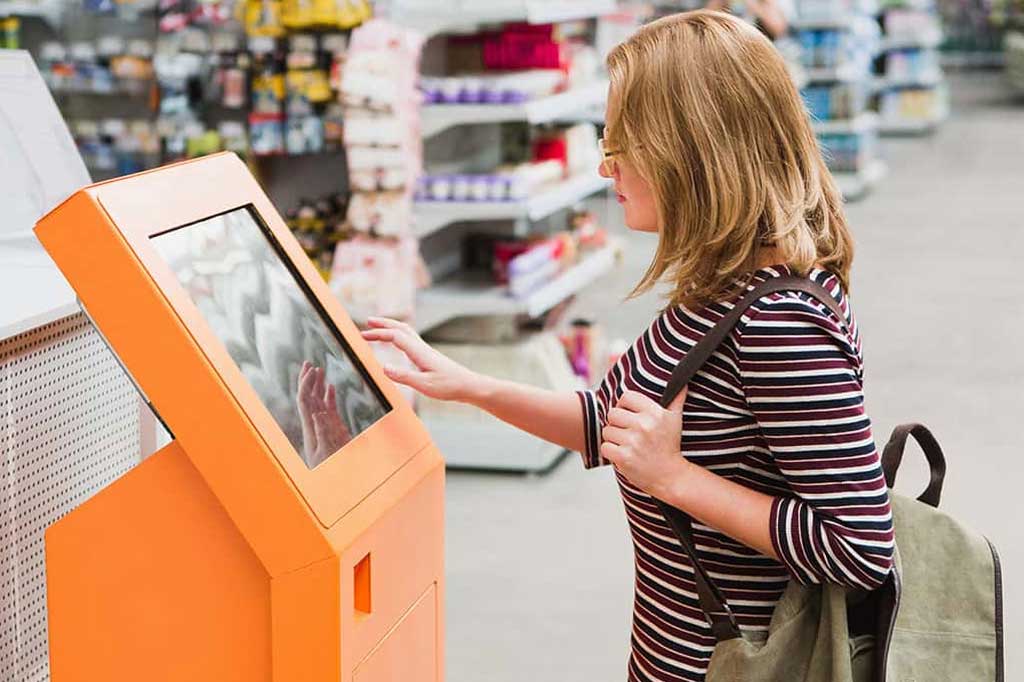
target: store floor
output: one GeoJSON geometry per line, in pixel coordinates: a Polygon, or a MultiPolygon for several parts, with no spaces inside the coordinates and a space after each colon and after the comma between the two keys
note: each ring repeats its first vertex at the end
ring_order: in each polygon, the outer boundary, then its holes
{"type": "MultiPolygon", "coordinates": [[[[990,537],[1001,551],[1005,573],[1008,680],[1024,673],[1024,625],[1024,589],[1018,579],[1024,567],[1024,533],[1020,529],[1024,450],[1020,425],[1024,416],[1024,270],[1024,104],[1012,105],[997,75],[952,76],[953,114],[935,136],[883,141],[891,169],[886,183],[847,211],[858,245],[852,294],[865,339],[868,407],[880,448],[895,423],[914,420],[931,426],[945,449],[949,465],[942,506],[990,537]]],[[[623,680],[628,645],[632,582],[632,555],[621,503],[610,470],[583,471],[574,453],[552,472],[542,477],[449,472],[447,538],[447,657],[449,682],[598,682],[623,680]]],[[[632,340],[652,319],[660,303],[654,295],[618,304],[642,273],[655,242],[648,235],[626,235],[627,251],[622,267],[579,301],[578,309],[601,320],[607,335],[632,340]]],[[[915,495],[924,488],[925,469],[910,455],[897,488],[915,495]]]]}

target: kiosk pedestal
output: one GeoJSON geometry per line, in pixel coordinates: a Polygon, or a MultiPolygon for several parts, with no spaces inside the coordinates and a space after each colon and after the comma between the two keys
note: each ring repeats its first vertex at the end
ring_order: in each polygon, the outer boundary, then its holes
{"type": "Polygon", "coordinates": [[[57,682],[76,680],[359,681],[439,681],[443,679],[443,460],[410,407],[380,369],[368,347],[240,160],[224,153],[93,186],[76,194],[38,223],[37,234],[76,291],[86,311],[174,436],[175,440],[51,528],[46,537],[52,677],[57,682]]]}

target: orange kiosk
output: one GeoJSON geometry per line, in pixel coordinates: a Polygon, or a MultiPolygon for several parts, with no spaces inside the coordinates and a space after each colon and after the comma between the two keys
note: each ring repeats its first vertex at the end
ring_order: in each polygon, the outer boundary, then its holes
{"type": "Polygon", "coordinates": [[[45,537],[52,678],[57,682],[106,681],[438,682],[443,679],[443,460],[406,401],[383,374],[368,347],[242,162],[230,154],[221,154],[95,185],[80,191],[40,221],[35,232],[79,296],[82,305],[171,432],[175,440],[49,529],[45,537]]]}

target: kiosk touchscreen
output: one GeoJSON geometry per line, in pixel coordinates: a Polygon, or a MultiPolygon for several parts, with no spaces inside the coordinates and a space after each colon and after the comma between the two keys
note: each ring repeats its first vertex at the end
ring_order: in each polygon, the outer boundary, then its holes
{"type": "Polygon", "coordinates": [[[52,677],[55,681],[94,680],[440,681],[443,677],[443,461],[404,398],[383,375],[370,350],[245,167],[235,156],[220,154],[89,187],[70,198],[38,223],[37,235],[74,288],[89,315],[174,437],[171,443],[53,526],[45,536],[52,677]]]}

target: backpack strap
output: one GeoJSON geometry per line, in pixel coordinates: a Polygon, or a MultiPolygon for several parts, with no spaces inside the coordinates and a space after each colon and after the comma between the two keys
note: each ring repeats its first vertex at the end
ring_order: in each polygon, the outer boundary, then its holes
{"type": "Polygon", "coordinates": [[[808,294],[824,305],[844,324],[846,319],[844,312],[828,290],[819,284],[806,278],[794,275],[786,275],[769,279],[761,283],[735,304],[732,310],[727,314],[689,350],[683,360],[674,370],[661,400],[662,407],[667,407],[703,366],[734,329],[748,309],[764,296],[776,293],[797,291],[808,294]]]}
{"type": "Polygon", "coordinates": [[[946,462],[942,450],[934,436],[927,427],[918,423],[910,423],[896,426],[882,454],[882,466],[887,486],[892,489],[895,484],[896,475],[902,460],[908,436],[913,436],[923,450],[929,464],[930,480],[926,489],[917,499],[936,508],[939,506],[946,468],[946,462]]]}
{"type": "MultiPolygon", "coordinates": [[[[794,275],[786,275],[769,279],[759,284],[734,305],[733,309],[726,315],[689,350],[681,363],[674,369],[660,403],[663,407],[667,407],[696,374],[734,329],[748,309],[763,297],[774,293],[798,291],[808,294],[824,305],[841,321],[845,323],[845,314],[827,289],[809,279],[794,275]]],[[[656,499],[659,509],[674,532],[693,566],[695,583],[699,603],[707,618],[717,642],[738,638],[742,636],[733,614],[724,597],[700,562],[693,538],[691,518],[681,510],[656,499]]]]}

